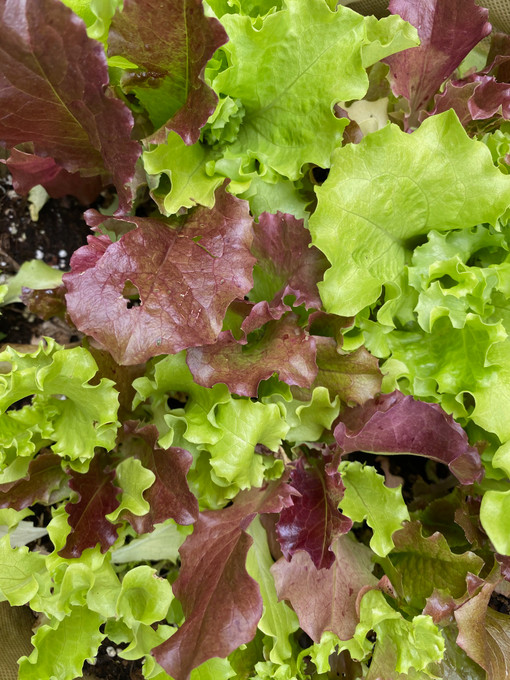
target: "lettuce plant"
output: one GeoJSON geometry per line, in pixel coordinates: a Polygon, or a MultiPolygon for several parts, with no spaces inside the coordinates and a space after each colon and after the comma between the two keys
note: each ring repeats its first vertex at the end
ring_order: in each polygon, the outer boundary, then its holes
{"type": "MultiPolygon", "coordinates": [[[[487,11],[470,0],[391,0],[388,15],[380,20],[327,0],[0,0],[2,140],[15,187],[21,194],[40,184],[54,198],[70,193],[88,204],[107,188],[113,204],[84,212],[92,234],[74,254],[60,290],[65,312],[82,337],[78,347],[61,347],[50,337],[30,354],[8,346],[0,355],[0,598],[13,606],[28,605],[38,616],[31,655],[19,659],[19,680],[70,680],[80,677],[105,638],[119,646],[122,659],[141,660],[147,680],[324,680],[328,678],[494,680],[506,677],[510,654],[510,617],[493,606],[507,594],[510,577],[510,176],[510,40],[495,33],[487,51],[479,43],[492,32],[487,11]],[[46,521],[34,543],[27,518],[43,508],[46,521]]],[[[38,292],[29,309],[42,315],[55,303],[55,292],[38,292]]]]}

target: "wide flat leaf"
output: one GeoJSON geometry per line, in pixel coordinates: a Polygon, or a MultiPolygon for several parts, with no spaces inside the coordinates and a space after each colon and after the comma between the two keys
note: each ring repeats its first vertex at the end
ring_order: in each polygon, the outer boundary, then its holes
{"type": "Polygon", "coordinates": [[[115,525],[106,519],[106,515],[114,511],[119,504],[116,496],[121,491],[113,482],[115,471],[108,471],[108,457],[97,453],[95,457],[91,462],[88,472],[81,474],[71,471],[70,488],[78,494],[78,500],[67,504],[65,509],[68,514],[68,524],[72,527],[67,539],[64,548],[59,551],[60,556],[68,559],[79,557],[86,548],[94,547],[99,543],[103,553],[108,551],[117,538],[117,530],[120,525],[115,525]]]}
{"type": "Polygon", "coordinates": [[[122,450],[123,456],[133,456],[140,460],[145,470],[152,472],[154,480],[150,487],[143,492],[143,498],[149,506],[148,512],[140,516],[128,510],[121,514],[122,519],[127,519],[139,535],[153,531],[155,525],[171,518],[182,526],[194,523],[198,515],[198,502],[189,489],[186,477],[192,462],[192,455],[181,448],[171,447],[165,450],[157,445],[159,434],[155,426],[150,425],[136,430],[136,422],[124,425],[126,434],[123,440],[122,450]]]}
{"type": "Polygon", "coordinates": [[[480,479],[483,474],[479,454],[476,448],[470,446],[465,431],[439,405],[421,402],[397,392],[374,399],[363,406],[344,411],[334,433],[337,442],[346,453],[359,450],[386,453],[407,453],[424,456],[448,465],[461,482],[467,484],[480,479]]]}
{"type": "Polygon", "coordinates": [[[310,387],[316,375],[317,369],[315,361],[315,339],[298,325],[296,315],[287,315],[281,319],[268,322],[259,332],[259,337],[253,340],[236,341],[230,331],[222,332],[215,344],[196,348],[190,348],[187,353],[187,363],[197,383],[209,388],[218,382],[225,383],[232,393],[250,397],[257,397],[259,383],[277,373],[281,381],[301,387],[310,387]]]}
{"type": "Polygon", "coordinates": [[[289,601],[298,615],[300,626],[315,642],[319,642],[324,632],[331,631],[344,640],[351,638],[359,621],[356,609],[356,601],[360,590],[367,586],[376,586],[377,580],[372,573],[371,550],[348,536],[338,536],[330,547],[335,558],[333,564],[327,569],[316,567],[307,553],[301,550],[295,553],[290,562],[282,558],[275,563],[271,570],[275,580],[278,597],[289,601]]]}
{"type": "Polygon", "coordinates": [[[378,474],[373,466],[365,466],[355,461],[346,461],[341,463],[339,468],[345,489],[343,497],[339,502],[339,506],[343,513],[353,521],[358,522],[366,521],[373,531],[373,535],[370,541],[370,546],[377,555],[384,557],[393,549],[394,543],[392,536],[394,532],[400,529],[404,521],[409,519],[409,514],[403,499],[400,486],[391,488],[385,485],[383,476],[378,474]]]}
{"type": "Polygon", "coordinates": [[[59,456],[49,453],[42,453],[29,462],[27,474],[21,479],[14,482],[0,484],[0,508],[10,507],[20,511],[36,503],[41,503],[49,505],[53,504],[58,489],[63,486],[67,476],[62,469],[62,460],[59,456]]]}
{"type": "Polygon", "coordinates": [[[304,219],[297,219],[292,215],[277,212],[276,214],[264,213],[260,215],[259,220],[254,226],[254,239],[251,250],[257,261],[254,270],[254,286],[250,294],[250,300],[258,302],[264,299],[276,306],[283,301],[287,295],[295,296],[294,306],[303,305],[307,308],[321,308],[322,304],[317,287],[317,282],[322,278],[328,263],[322,253],[315,247],[310,247],[311,243],[310,233],[304,225],[304,219]]]}
{"type": "Polygon", "coordinates": [[[252,286],[251,272],[254,260],[249,250],[252,238],[252,223],[245,203],[219,189],[214,210],[199,208],[181,219],[176,217],[168,222],[142,217],[125,218],[138,226],[113,243],[106,237],[89,237],[89,244],[76,251],[71,261],[71,272],[64,276],[68,312],[78,329],[92,336],[122,364],[137,364],[159,354],[173,354],[185,348],[214,342],[220,331],[226,309],[233,299],[243,296],[252,286]],[[139,292],[140,304],[133,304],[122,296],[126,285],[139,292]]]}
{"type": "Polygon", "coordinates": [[[367,91],[368,79],[364,67],[391,53],[416,44],[415,34],[411,27],[395,17],[378,22],[372,17],[366,18],[340,5],[333,12],[323,0],[288,0],[283,10],[266,16],[261,27],[255,27],[250,17],[233,14],[223,15],[222,20],[230,40],[223,49],[228,55],[229,68],[221,72],[212,83],[216,91],[241,100],[245,109],[236,148],[249,153],[290,179],[297,179],[304,163],[315,163],[322,167],[329,167],[331,151],[340,143],[347,120],[335,118],[332,105],[341,100],[361,99],[367,91]],[[372,45],[378,54],[364,54],[364,49],[372,45]]]}
{"type": "Polygon", "coordinates": [[[317,569],[330,568],[336,559],[331,545],[339,535],[347,533],[352,526],[352,521],[338,510],[338,506],[343,496],[345,489],[337,469],[338,460],[335,467],[333,456],[329,455],[310,460],[310,464],[305,466],[304,457],[299,458],[290,478],[292,486],[301,494],[291,507],[282,510],[276,526],[276,533],[284,556],[289,561],[297,551],[306,551],[317,569]]]}
{"type": "Polygon", "coordinates": [[[89,204],[97,197],[101,190],[102,184],[100,177],[82,177],[78,172],[70,173],[56,163],[52,157],[44,157],[22,152],[13,147],[6,164],[12,176],[13,187],[18,194],[25,195],[36,185],[42,185],[52,198],[58,198],[68,194],[76,196],[83,204],[89,204]]]}
{"type": "Polygon", "coordinates": [[[245,530],[258,513],[279,512],[282,508],[291,504],[294,491],[286,484],[280,481],[271,483],[264,488],[254,489],[240,493],[231,506],[217,511],[201,512],[193,533],[187,539],[180,550],[182,564],[178,578],[173,586],[174,594],[181,602],[186,620],[171,638],[152,651],[157,661],[175,680],[187,680],[192,670],[208,659],[216,656],[225,657],[242,644],[249,642],[255,636],[256,628],[262,614],[262,600],[257,583],[247,574],[245,566],[247,552],[253,541],[245,530]]]}
{"type": "Polygon", "coordinates": [[[3,599],[7,599],[12,606],[19,606],[28,602],[38,591],[41,584],[35,576],[44,570],[44,556],[25,547],[11,548],[9,536],[5,535],[0,540],[0,589],[3,599]]]}
{"type": "Polygon", "coordinates": [[[488,10],[479,6],[474,0],[422,0],[418,3],[411,0],[390,0],[390,11],[400,16],[417,28],[420,41],[420,46],[389,57],[385,60],[390,66],[390,75],[393,92],[408,99],[410,108],[408,116],[408,125],[416,125],[417,121],[416,115],[427,103],[438,90],[440,86],[453,72],[475,45],[490,33],[492,27],[488,21],[488,10]]]}
{"type": "Polygon", "coordinates": [[[326,311],[345,316],[355,314],[379,298],[383,285],[398,280],[413,247],[413,239],[433,229],[444,231],[454,228],[468,228],[482,222],[494,224],[510,202],[510,177],[502,175],[494,165],[486,147],[468,137],[454,112],[450,111],[427,119],[414,134],[406,134],[393,124],[367,136],[357,145],[350,144],[335,151],[330,173],[323,185],[317,188],[318,208],[309,220],[313,243],[326,255],[331,263],[319,288],[326,311]]]}
{"type": "Polygon", "coordinates": [[[446,540],[442,534],[437,532],[427,537],[423,536],[420,522],[408,522],[407,524],[393,535],[394,548],[386,560],[394,567],[386,572],[390,577],[397,592],[411,606],[421,611],[425,605],[426,598],[430,596],[434,589],[445,591],[454,598],[461,598],[466,592],[466,578],[469,573],[477,575],[483,565],[483,560],[472,552],[456,554],[451,551],[446,540]]]}
{"type": "Polygon", "coordinates": [[[198,139],[200,130],[214,110],[217,102],[216,94],[202,81],[201,74],[206,64],[213,54],[227,39],[224,29],[215,18],[204,16],[201,0],[179,0],[161,4],[158,0],[124,0],[123,9],[119,9],[113,17],[108,38],[108,56],[122,56],[139,67],[125,74],[122,84],[125,89],[134,91],[141,102],[145,105],[156,128],[163,126],[177,132],[187,144],[194,144],[198,139]]]}
{"type": "Polygon", "coordinates": [[[469,600],[458,609],[454,613],[459,629],[457,644],[477,663],[487,672],[487,680],[498,680],[509,677],[510,671],[510,616],[498,612],[488,607],[489,600],[494,588],[494,584],[486,583],[478,594],[469,600]]]}
{"type": "Polygon", "coordinates": [[[3,112],[0,124],[0,138],[9,147],[31,141],[35,153],[40,156],[53,158],[56,164],[70,173],[78,172],[85,177],[100,176],[107,182],[110,177],[116,186],[122,204],[127,206],[132,198],[126,187],[134,175],[135,164],[140,152],[140,144],[130,139],[133,121],[130,111],[121,100],[107,96],[105,91],[108,81],[106,58],[101,44],[87,37],[84,23],[58,0],[2,0],[0,7],[2,71],[0,75],[0,104],[3,112]]]}

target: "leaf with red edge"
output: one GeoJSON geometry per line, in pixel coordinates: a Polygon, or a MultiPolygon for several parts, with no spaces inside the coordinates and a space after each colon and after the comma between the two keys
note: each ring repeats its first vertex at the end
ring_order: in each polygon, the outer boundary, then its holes
{"type": "Polygon", "coordinates": [[[120,55],[140,67],[124,76],[122,85],[126,91],[133,91],[145,106],[156,128],[164,126],[162,142],[166,136],[166,130],[175,130],[188,145],[198,141],[200,130],[215,109],[218,98],[201,77],[205,65],[219,47],[227,41],[227,34],[217,19],[205,16],[201,0],[175,0],[163,3],[158,0],[124,0],[123,10],[118,10],[110,26],[108,56],[120,55]]]}
{"type": "Polygon", "coordinates": [[[254,259],[249,250],[252,238],[252,223],[246,203],[220,189],[217,193],[216,206],[211,210],[200,207],[181,218],[177,217],[165,221],[141,217],[131,217],[117,221],[136,224],[137,228],[125,234],[114,244],[105,235],[89,237],[88,244],[75,252],[71,260],[71,272],[64,275],[63,280],[68,292],[66,297],[69,315],[79,330],[95,338],[99,345],[108,350],[119,364],[135,364],[164,353],[173,354],[189,347],[213,343],[219,334],[227,307],[236,297],[243,297],[253,284],[251,275],[254,259]],[[130,302],[124,297],[125,285],[139,292],[140,304],[129,308],[130,302]]]}
{"type": "Polygon", "coordinates": [[[499,680],[510,677],[510,616],[498,612],[488,607],[489,601],[495,587],[495,583],[485,583],[482,587],[480,592],[456,610],[454,614],[458,626],[459,632],[457,643],[467,654],[487,672],[487,680],[499,680]]]}
{"type": "Polygon", "coordinates": [[[481,74],[474,74],[464,79],[447,82],[444,92],[435,97],[435,106],[430,115],[438,114],[451,108],[455,110],[459,119],[464,126],[474,120],[484,120],[495,116],[499,116],[505,119],[510,119],[510,84],[497,82],[493,76],[481,74]]]}
{"type": "Polygon", "coordinates": [[[258,585],[246,572],[246,554],[253,540],[245,531],[257,514],[278,512],[292,504],[292,497],[296,492],[281,479],[263,487],[241,492],[230,507],[221,510],[201,512],[192,535],[188,537],[180,549],[181,565],[179,576],[173,585],[174,594],[181,602],[185,616],[185,622],[168,640],[152,651],[158,663],[176,680],[187,680],[192,670],[208,659],[218,656],[225,657],[239,646],[252,640],[262,613],[262,600],[258,585]]]}
{"type": "Polygon", "coordinates": [[[271,569],[275,582],[278,598],[288,600],[298,616],[301,627],[317,644],[324,632],[331,631],[344,640],[351,638],[359,621],[356,609],[356,602],[359,591],[363,588],[376,586],[378,580],[372,573],[371,550],[348,536],[341,536],[336,538],[331,547],[334,560],[332,566],[327,569],[318,569],[306,552],[298,550],[289,563],[283,557],[275,563],[271,569]]]}
{"type": "Polygon", "coordinates": [[[418,122],[418,115],[442,84],[453,72],[475,45],[491,32],[491,26],[488,22],[488,10],[477,5],[473,0],[391,0],[389,7],[392,14],[397,14],[417,28],[421,45],[387,57],[384,61],[389,64],[391,86],[395,95],[404,97],[409,101],[410,111],[406,116],[407,127],[417,126],[418,122]]]}
{"type": "Polygon", "coordinates": [[[78,172],[85,177],[101,176],[106,181],[112,178],[119,194],[121,206],[127,207],[133,197],[125,187],[133,177],[136,163],[141,151],[140,145],[130,139],[133,121],[130,111],[121,100],[107,96],[108,72],[105,54],[102,45],[88,37],[83,21],[58,0],[0,0],[0,50],[2,65],[0,72],[0,138],[9,148],[30,141],[36,155],[53,158],[56,164],[70,173],[78,172]]]}
{"type": "Polygon", "coordinates": [[[80,557],[83,551],[88,548],[94,547],[99,543],[104,554],[116,542],[119,524],[114,525],[104,517],[115,510],[119,504],[117,496],[122,490],[112,483],[116,472],[108,470],[109,458],[104,454],[96,454],[90,464],[88,472],[81,474],[69,470],[70,478],[69,487],[78,494],[78,501],[66,504],[65,508],[68,515],[68,523],[71,528],[64,547],[58,554],[67,559],[80,557]]]}
{"type": "Polygon", "coordinates": [[[12,508],[16,510],[21,510],[37,503],[49,505],[55,502],[56,493],[65,483],[68,477],[62,468],[62,457],[51,453],[40,453],[30,462],[27,473],[23,478],[9,483],[0,484],[0,508],[12,508]]]}
{"type": "Polygon", "coordinates": [[[122,444],[122,452],[124,456],[132,456],[140,460],[143,466],[155,474],[155,480],[151,487],[144,492],[143,496],[150,506],[148,513],[142,516],[137,516],[130,512],[123,512],[120,518],[128,520],[138,534],[151,533],[156,524],[171,518],[180,525],[189,525],[195,522],[198,516],[198,501],[189,489],[186,477],[192,462],[192,456],[188,451],[174,446],[164,450],[157,445],[159,434],[155,426],[150,425],[137,429],[138,422],[130,421],[124,425],[125,434],[122,444]]]}
{"type": "Polygon", "coordinates": [[[406,396],[396,391],[376,398],[362,406],[346,410],[340,415],[341,420],[334,430],[335,439],[345,453],[361,450],[374,453],[408,453],[427,457],[447,465],[462,484],[470,484],[481,479],[483,475],[483,471],[478,450],[474,447],[470,446],[465,431],[439,405],[415,400],[412,396],[406,396]]]}
{"type": "Polygon", "coordinates": [[[304,305],[307,309],[314,308],[320,309],[322,304],[316,283],[321,280],[328,265],[326,258],[316,247],[310,247],[311,239],[309,231],[305,228],[303,219],[296,219],[293,215],[277,212],[276,214],[262,213],[254,229],[255,235],[251,251],[258,259],[254,269],[254,288],[249,298],[257,302],[265,299],[273,305],[281,304],[287,295],[295,295],[295,306],[304,305]]]}
{"type": "Polygon", "coordinates": [[[251,341],[236,341],[230,331],[222,332],[215,344],[197,348],[190,348],[187,353],[187,362],[196,382],[206,387],[210,387],[219,382],[226,384],[231,392],[248,397],[256,397],[259,383],[277,372],[281,381],[302,387],[310,387],[317,372],[315,360],[315,340],[297,324],[298,318],[293,314],[289,314],[279,320],[271,321],[263,326],[260,336],[251,341]]]}
{"type": "Polygon", "coordinates": [[[338,505],[343,496],[345,489],[338,471],[338,461],[335,461],[331,454],[326,454],[320,458],[313,458],[305,467],[305,457],[299,458],[295,467],[291,474],[291,484],[301,495],[292,506],[281,511],[280,518],[276,525],[276,533],[284,556],[288,561],[298,551],[306,551],[317,569],[330,568],[336,559],[331,546],[336,537],[349,531],[352,526],[352,521],[338,510],[338,505]]]}
{"type": "Polygon", "coordinates": [[[35,185],[42,185],[52,198],[59,198],[69,194],[74,196],[84,204],[89,204],[97,197],[101,190],[103,184],[99,176],[89,177],[82,177],[78,172],[70,173],[56,163],[52,157],[42,157],[20,151],[13,148],[6,164],[12,176],[14,190],[21,195],[26,195],[35,185]]]}

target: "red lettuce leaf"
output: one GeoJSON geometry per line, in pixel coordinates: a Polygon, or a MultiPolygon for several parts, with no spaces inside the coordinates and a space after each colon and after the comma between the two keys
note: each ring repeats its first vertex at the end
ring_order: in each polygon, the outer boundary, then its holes
{"type": "Polygon", "coordinates": [[[460,80],[454,80],[447,83],[444,92],[436,96],[434,108],[430,115],[438,114],[451,108],[455,110],[462,124],[466,127],[471,121],[484,120],[495,116],[499,116],[505,119],[510,119],[510,84],[497,81],[493,76],[481,73],[477,73],[460,80]]]}
{"type": "Polygon", "coordinates": [[[495,587],[495,583],[485,583],[479,593],[465,603],[454,612],[459,631],[457,643],[468,655],[487,672],[487,680],[500,680],[508,677],[509,672],[508,661],[510,653],[510,616],[498,612],[488,607],[490,599],[495,587]]]}
{"type": "Polygon", "coordinates": [[[372,573],[371,550],[347,536],[341,536],[336,538],[331,547],[334,560],[330,569],[319,569],[305,551],[298,551],[292,558],[290,563],[282,558],[275,563],[271,569],[275,582],[278,598],[288,600],[298,616],[301,627],[317,644],[325,631],[331,631],[344,640],[351,638],[359,620],[356,609],[356,602],[359,592],[363,588],[376,586],[377,580],[372,573]]]}
{"type": "Polygon", "coordinates": [[[306,468],[304,456],[300,458],[291,474],[291,484],[301,495],[291,507],[285,508],[281,511],[280,518],[276,525],[276,533],[284,556],[288,561],[298,551],[306,551],[317,569],[330,568],[336,559],[332,549],[332,543],[339,535],[347,533],[352,528],[352,521],[338,510],[338,505],[343,497],[345,488],[338,470],[338,461],[333,459],[332,454],[327,454],[320,458],[313,458],[306,468]]]}
{"type": "Polygon", "coordinates": [[[295,295],[295,306],[304,305],[307,309],[314,308],[320,309],[322,304],[316,283],[321,280],[328,265],[326,258],[316,247],[310,247],[311,239],[309,231],[305,228],[303,219],[297,219],[291,215],[278,212],[277,214],[262,213],[254,228],[255,234],[251,252],[258,258],[254,269],[255,291],[257,292],[257,281],[261,280],[261,287],[267,294],[267,287],[271,288],[272,299],[267,301],[273,306],[281,304],[287,295],[295,295]]]}
{"type": "Polygon", "coordinates": [[[71,527],[71,531],[67,538],[64,548],[59,551],[59,555],[67,559],[79,557],[85,549],[94,547],[99,543],[103,553],[107,552],[117,538],[117,531],[120,524],[114,525],[104,517],[115,510],[120,505],[117,496],[122,490],[112,483],[116,473],[108,469],[109,458],[104,454],[96,454],[90,464],[88,472],[81,474],[68,470],[71,478],[69,485],[78,495],[78,501],[66,504],[65,509],[69,516],[68,523],[71,527]]]}
{"type": "Polygon", "coordinates": [[[49,505],[55,502],[55,494],[65,483],[68,477],[62,469],[62,457],[51,453],[41,453],[30,462],[27,473],[23,478],[9,483],[0,484],[0,508],[12,508],[19,511],[36,503],[41,503],[49,505]]]}
{"type": "Polygon", "coordinates": [[[188,537],[180,549],[181,565],[179,576],[172,588],[182,605],[186,620],[175,634],[152,652],[159,664],[176,680],[187,680],[192,670],[208,659],[218,656],[225,657],[239,646],[252,640],[262,613],[262,600],[257,583],[247,574],[245,566],[247,552],[253,540],[245,531],[257,514],[278,512],[292,504],[292,497],[296,492],[281,479],[264,487],[241,492],[230,507],[215,511],[201,512],[192,535],[188,537]]]}
{"type": "Polygon", "coordinates": [[[196,382],[201,385],[208,387],[220,382],[225,383],[231,392],[248,397],[256,397],[259,383],[277,372],[281,381],[302,387],[310,387],[317,373],[317,367],[315,361],[315,340],[297,324],[298,318],[293,314],[289,314],[279,320],[275,320],[265,324],[261,332],[261,336],[249,342],[245,339],[237,342],[230,331],[222,332],[214,345],[189,349],[187,353],[187,362],[196,382]]]}
{"type": "Polygon", "coordinates": [[[158,0],[124,0],[124,8],[116,12],[110,28],[108,54],[123,56],[138,66],[137,70],[127,74],[121,83],[128,92],[132,88],[140,97],[141,101],[148,104],[148,111],[155,126],[159,128],[164,125],[163,136],[167,137],[165,130],[175,130],[188,145],[198,141],[200,130],[214,110],[217,102],[217,97],[201,78],[203,69],[216,50],[227,41],[227,35],[219,22],[214,18],[204,16],[202,2],[198,0],[179,0],[163,3],[158,0]],[[153,96],[156,107],[149,105],[153,96]]]}
{"type": "Polygon", "coordinates": [[[127,207],[132,197],[125,187],[133,177],[136,163],[141,151],[139,144],[130,139],[133,121],[130,111],[122,101],[108,96],[105,89],[108,83],[107,63],[102,44],[87,37],[84,22],[58,0],[0,0],[0,51],[2,62],[0,73],[0,105],[2,112],[0,123],[0,138],[7,147],[30,142],[36,155],[54,159],[56,165],[71,173],[78,172],[85,177],[101,176],[106,182],[111,178],[116,186],[122,206],[127,207]]]}
{"type": "Polygon", "coordinates": [[[335,439],[345,453],[361,450],[376,453],[406,453],[424,456],[448,465],[452,473],[465,485],[481,480],[483,473],[479,454],[476,448],[470,446],[465,431],[439,405],[418,401],[411,396],[405,396],[397,391],[390,394],[383,395],[367,403],[363,406],[345,410],[341,415],[341,419],[334,431],[335,439]]]}
{"type": "Polygon", "coordinates": [[[410,112],[406,116],[406,127],[416,126],[418,122],[418,115],[442,84],[453,72],[474,46],[490,33],[492,27],[488,21],[488,10],[477,5],[473,0],[391,0],[389,7],[391,12],[399,15],[417,28],[421,45],[385,58],[390,67],[390,78],[392,89],[395,95],[405,97],[409,102],[410,112]]]}
{"type": "Polygon", "coordinates": [[[69,194],[74,196],[85,205],[91,203],[100,193],[103,184],[99,176],[89,177],[82,177],[78,172],[70,173],[56,163],[52,157],[42,157],[20,151],[14,148],[6,164],[12,176],[14,190],[21,195],[26,195],[35,185],[42,185],[52,198],[59,198],[69,194]]]}
{"type": "Polygon", "coordinates": [[[51,289],[35,290],[26,287],[22,287],[21,300],[30,313],[34,314],[44,320],[48,320],[53,317],[58,317],[64,319],[66,311],[65,300],[65,289],[62,284],[56,288],[51,289]]]}
{"type": "Polygon", "coordinates": [[[254,259],[249,250],[252,238],[252,223],[246,203],[219,189],[213,211],[200,207],[181,218],[177,217],[166,221],[141,217],[130,217],[118,222],[135,224],[137,228],[125,234],[114,244],[105,235],[89,237],[88,244],[75,252],[71,260],[71,272],[63,276],[68,293],[66,297],[70,317],[79,330],[95,338],[99,345],[108,350],[119,364],[141,363],[154,356],[166,353],[172,354],[189,347],[213,343],[219,334],[227,307],[236,297],[243,297],[253,284],[251,275],[254,259]],[[133,304],[123,296],[126,286],[132,291],[139,293],[140,305],[133,304]]]}
{"type": "Polygon", "coordinates": [[[140,460],[143,466],[154,473],[156,478],[151,487],[144,492],[143,496],[150,506],[149,512],[142,516],[137,516],[130,512],[122,513],[120,518],[128,520],[135,530],[140,534],[151,532],[156,524],[171,518],[180,525],[188,525],[195,522],[199,513],[197,500],[188,487],[186,476],[192,462],[192,456],[188,451],[175,447],[161,449],[157,444],[159,434],[154,424],[137,429],[138,422],[131,421],[124,426],[125,436],[122,445],[123,454],[132,456],[140,460]]]}

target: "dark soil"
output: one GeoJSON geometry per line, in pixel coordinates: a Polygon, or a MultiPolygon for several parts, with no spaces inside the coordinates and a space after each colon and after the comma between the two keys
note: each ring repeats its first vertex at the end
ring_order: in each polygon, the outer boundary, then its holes
{"type": "MultiPolygon", "coordinates": [[[[83,219],[84,207],[74,198],[49,199],[40,212],[36,223],[31,219],[28,198],[17,196],[12,187],[10,175],[0,175],[0,273],[12,276],[26,260],[40,259],[51,266],[63,270],[68,270],[70,257],[75,250],[86,243],[86,238],[91,232],[83,219]]],[[[37,343],[38,339],[44,335],[48,335],[63,343],[70,341],[69,327],[59,319],[44,321],[28,313],[24,305],[14,304],[2,308],[0,319],[0,332],[4,335],[2,343],[30,344],[37,343]]]]}
{"type": "Polygon", "coordinates": [[[128,661],[119,657],[118,654],[122,646],[116,645],[107,639],[105,639],[99,648],[94,666],[85,662],[83,670],[84,675],[90,674],[95,678],[103,680],[144,680],[141,660],[128,661]]]}

